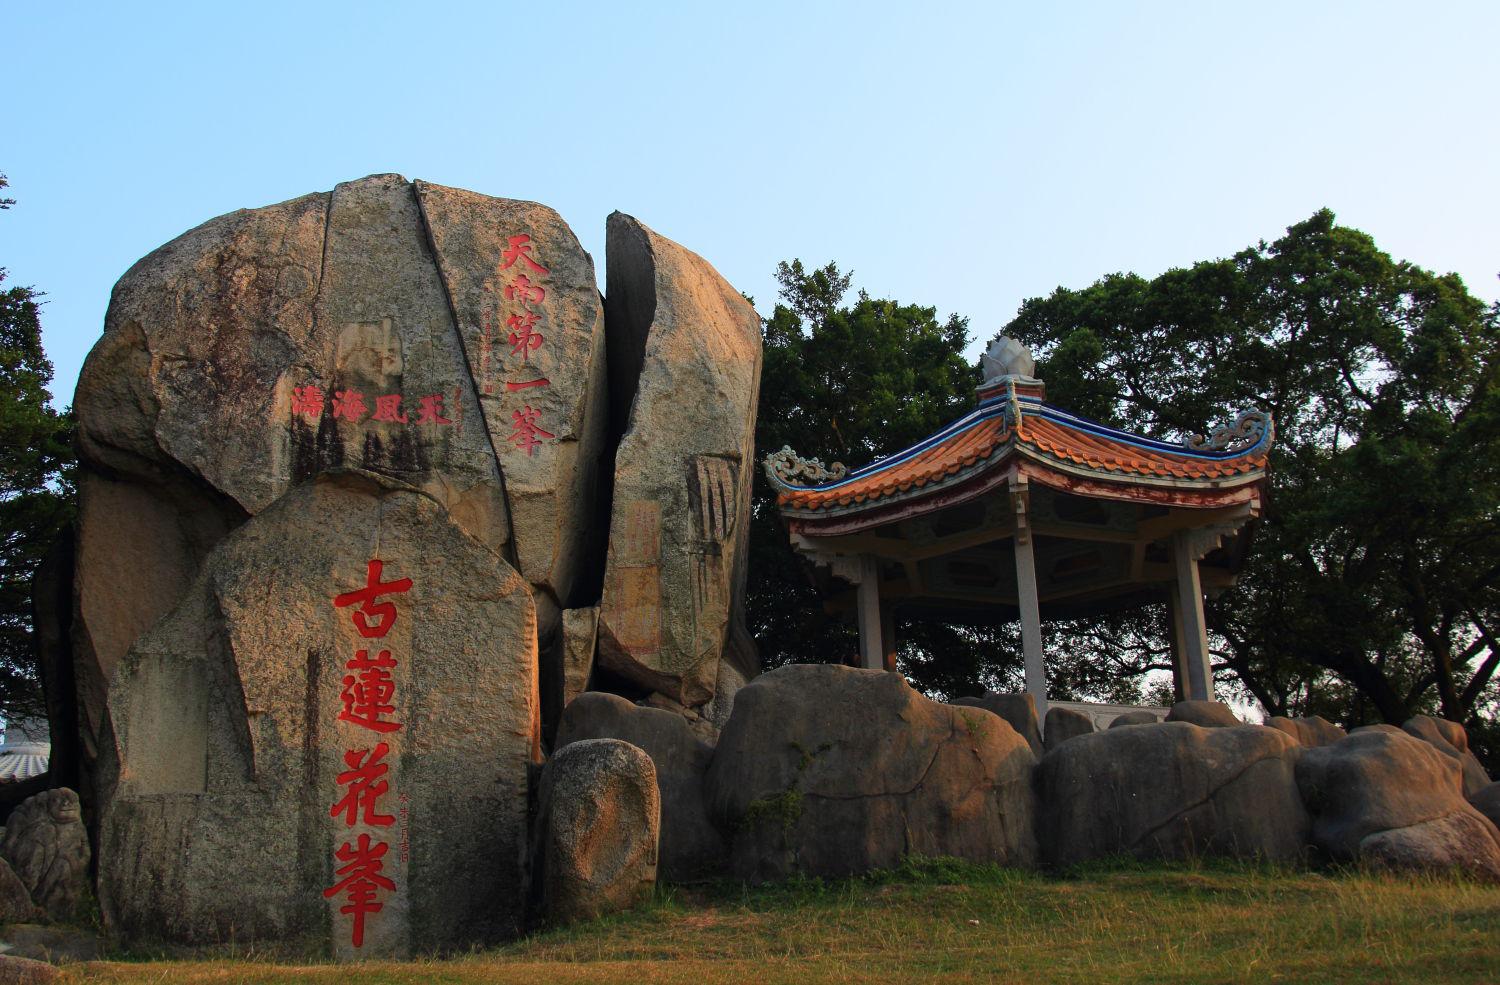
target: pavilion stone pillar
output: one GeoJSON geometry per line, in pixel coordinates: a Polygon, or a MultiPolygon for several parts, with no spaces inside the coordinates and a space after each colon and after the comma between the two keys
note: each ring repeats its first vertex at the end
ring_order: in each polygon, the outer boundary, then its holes
{"type": "Polygon", "coordinates": [[[879,568],[877,558],[863,554],[859,559],[857,605],[861,663],[862,668],[881,670],[885,669],[885,652],[882,614],[879,593],[879,568]]]}
{"type": "Polygon", "coordinates": [[[1015,515],[1014,549],[1017,578],[1017,598],[1021,621],[1026,687],[1035,702],[1037,715],[1045,723],[1048,707],[1041,639],[1041,629],[1033,544],[1027,509],[1027,494],[1024,488],[1013,488],[1011,492],[1015,515]]]}
{"type": "Polygon", "coordinates": [[[1179,688],[1188,700],[1214,700],[1213,684],[1204,613],[1204,599],[1198,562],[1202,552],[1194,531],[1180,531],[1173,535],[1172,550],[1175,573],[1175,584],[1173,592],[1174,640],[1174,671],[1180,675],[1185,671],[1185,680],[1179,680],[1179,688]]]}
{"type": "Polygon", "coordinates": [[[891,672],[897,672],[897,654],[894,609],[889,603],[882,603],[881,608],[882,655],[884,669],[891,672]]]}

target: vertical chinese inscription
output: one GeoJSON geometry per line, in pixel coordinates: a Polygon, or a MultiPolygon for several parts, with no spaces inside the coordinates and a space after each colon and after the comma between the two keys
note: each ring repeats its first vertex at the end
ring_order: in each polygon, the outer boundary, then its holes
{"type": "MultiPolygon", "coordinates": [[[[550,380],[532,366],[531,357],[545,346],[546,337],[539,327],[546,324],[547,281],[551,270],[539,261],[529,234],[519,234],[507,237],[507,246],[501,253],[500,273],[510,278],[503,283],[501,312],[510,350],[507,357],[510,372],[515,378],[505,383],[506,393],[512,394],[534,388],[550,386],[550,380]]],[[[519,397],[512,411],[509,443],[529,456],[533,456],[537,447],[556,435],[544,428],[541,418],[541,409],[519,397]]]]}
{"type": "MultiPolygon", "coordinates": [[[[336,776],[337,798],[329,809],[329,817],[342,821],[345,827],[375,829],[354,834],[335,851],[335,883],[324,890],[324,898],[344,897],[340,912],[351,919],[351,943],[356,949],[364,946],[366,917],[380,912],[388,895],[396,890],[396,883],[384,872],[389,843],[380,835],[396,821],[396,816],[381,812],[381,800],[391,793],[388,761],[389,745],[377,738],[403,728],[395,716],[396,684],[392,672],[398,663],[389,649],[375,649],[376,643],[346,661],[337,719],[372,733],[367,746],[343,751],[344,770],[336,776]]],[[[381,598],[409,593],[413,583],[409,577],[383,581],[384,563],[376,558],[367,562],[365,587],[333,597],[335,608],[349,608],[354,627],[364,640],[384,640],[399,615],[394,600],[381,598]]]]}

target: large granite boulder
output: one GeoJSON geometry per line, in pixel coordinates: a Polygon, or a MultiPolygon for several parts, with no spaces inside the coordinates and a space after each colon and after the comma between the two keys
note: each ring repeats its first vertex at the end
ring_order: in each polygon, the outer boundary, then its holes
{"type": "MultiPolygon", "coordinates": [[[[703,259],[625,215],[613,213],[607,227],[607,284],[612,415],[625,426],[615,459],[607,566],[600,612],[597,660],[605,667],[692,708],[716,699],[720,663],[728,648],[743,650],[745,635],[737,631],[746,569],[755,418],[761,361],[760,322],[751,305],[703,259]]],[[[752,663],[737,655],[734,661],[743,672],[752,663]]]]}
{"type": "Polygon", "coordinates": [[[1360,861],[1390,868],[1417,871],[1459,869],[1484,878],[1500,879],[1500,831],[1463,798],[1461,768],[1458,759],[1438,751],[1432,745],[1394,729],[1357,730],[1339,742],[1305,751],[1297,768],[1297,781],[1313,820],[1313,842],[1334,861],[1360,861]]]}
{"type": "Polygon", "coordinates": [[[1141,858],[1181,859],[1208,855],[1288,861],[1300,859],[1308,829],[1308,817],[1300,800],[1294,773],[1299,746],[1282,733],[1257,726],[1210,728],[1177,722],[1121,727],[1075,738],[1048,752],[1037,776],[1041,808],[1038,827],[1045,859],[1059,867],[1122,853],[1141,858]]]}
{"type": "Polygon", "coordinates": [[[899,674],[830,665],[787,665],[757,678],[740,691],[707,773],[710,811],[723,829],[732,831],[731,866],[738,877],[757,881],[783,877],[795,871],[820,876],[836,876],[895,865],[907,853],[1025,866],[1035,862],[1033,771],[1035,759],[1028,744],[1004,720],[984,710],[936,703],[914,691],[899,674]]]}
{"type": "Polygon", "coordinates": [[[328,472],[293,489],[221,542],[174,611],[133,645],[117,669],[108,697],[114,737],[100,843],[99,892],[105,920],[116,931],[192,942],[311,936],[342,956],[390,955],[499,939],[521,926],[526,888],[528,768],[539,756],[535,613],[528,585],[490,544],[468,534],[433,495],[370,472],[328,472]]]}
{"type": "Polygon", "coordinates": [[[80,902],[88,896],[90,851],[88,839],[81,817],[79,797],[73,790],[59,788],[36,794],[19,805],[8,818],[0,844],[0,854],[30,894],[31,901],[51,919],[61,920],[73,917],[80,902]]]}
{"type": "Polygon", "coordinates": [[[1108,728],[1112,729],[1140,725],[1156,724],[1162,721],[1162,717],[1154,712],[1143,710],[1126,711],[1118,715],[1111,720],[1108,728]]]}
{"type": "MultiPolygon", "coordinates": [[[[0,924],[29,922],[44,914],[34,905],[29,890],[8,862],[0,856],[0,924]]],[[[85,871],[83,875],[84,884],[88,883],[85,871]]]]}
{"type": "Polygon", "coordinates": [[[1486,787],[1467,797],[1471,805],[1500,829],[1500,783],[1491,783],[1486,787]]]}
{"type": "Polygon", "coordinates": [[[986,692],[982,697],[966,697],[955,700],[954,705],[982,708],[1002,718],[1020,735],[1025,739],[1035,755],[1039,757],[1043,755],[1044,749],[1034,697],[1028,693],[1002,694],[994,692],[986,692]]]}
{"type": "Polygon", "coordinates": [[[1049,752],[1059,747],[1063,743],[1073,738],[1094,733],[1097,729],[1091,717],[1077,710],[1054,705],[1048,711],[1045,721],[1045,749],[1049,752]]]}
{"type": "Polygon", "coordinates": [[[1205,727],[1215,727],[1234,728],[1244,724],[1229,707],[1221,702],[1204,700],[1186,700],[1174,704],[1164,720],[1168,722],[1183,722],[1205,727]]]}
{"type": "Polygon", "coordinates": [[[615,738],[578,740],[560,748],[548,762],[541,779],[538,804],[536,862],[546,914],[551,922],[562,923],[589,919],[637,905],[650,897],[656,882],[660,812],[656,772],[650,756],[636,746],[615,738]]]}
{"type": "Polygon", "coordinates": [[[1430,744],[1440,752],[1455,759],[1459,764],[1463,782],[1463,791],[1466,796],[1473,796],[1491,784],[1491,779],[1478,760],[1468,748],[1467,732],[1459,723],[1420,714],[1410,719],[1401,726],[1403,731],[1430,744]]]}
{"type": "Polygon", "coordinates": [[[660,797],[660,823],[659,874],[664,880],[681,881],[710,875],[723,867],[727,851],[724,839],[709,819],[704,794],[705,776],[715,748],[702,739],[683,715],[658,708],[638,706],[617,695],[588,691],[571,702],[563,713],[556,740],[557,749],[580,740],[604,738],[621,739],[647,752],[654,765],[660,797]]]}
{"type": "Polygon", "coordinates": [[[81,463],[74,643],[83,760],[88,773],[108,740],[104,705],[109,679],[131,645],[179,601],[215,544],[313,474],[352,467],[398,479],[431,495],[465,533],[507,559],[532,584],[543,638],[557,642],[561,608],[577,605],[585,557],[602,554],[602,523],[596,521],[597,464],[604,450],[605,365],[601,305],[591,260],[555,213],[543,207],[378,174],[288,202],[221,216],[191,230],[137,262],[115,286],[103,334],[83,368],[76,399],[81,463]]]}
{"type": "Polygon", "coordinates": [[[1266,720],[1265,725],[1283,732],[1295,739],[1304,747],[1311,748],[1332,744],[1344,738],[1346,733],[1343,728],[1319,716],[1293,718],[1282,716],[1274,716],[1266,720]]]}

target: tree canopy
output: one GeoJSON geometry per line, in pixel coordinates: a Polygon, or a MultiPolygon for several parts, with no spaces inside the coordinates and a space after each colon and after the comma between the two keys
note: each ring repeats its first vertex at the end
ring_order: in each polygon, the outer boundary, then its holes
{"type": "MultiPolygon", "coordinates": [[[[42,348],[38,295],[30,286],[2,287],[7,271],[0,267],[0,716],[43,715],[32,644],[31,579],[46,551],[67,526],[73,511],[71,468],[73,460],[71,415],[53,410],[48,390],[54,371],[42,348]]],[[[0,198],[0,209],[8,209],[15,202],[0,198]]],[[[0,175],[0,191],[9,185],[4,175],[0,175]]]]}
{"type": "Polygon", "coordinates": [[[1364,233],[1341,225],[1324,209],[1270,243],[1150,278],[1113,274],[1086,288],[1028,300],[1002,332],[1033,346],[1052,402],[1115,424],[1162,436],[1185,435],[1252,405],[1273,412],[1277,431],[1269,469],[1270,490],[1249,563],[1237,586],[1209,604],[1220,681],[1237,686],[1273,714],[1319,713],[1350,723],[1398,721],[1426,709],[1485,729],[1475,711],[1493,700],[1500,628],[1500,312],[1472,296],[1459,278],[1393,260],[1364,233]]]}

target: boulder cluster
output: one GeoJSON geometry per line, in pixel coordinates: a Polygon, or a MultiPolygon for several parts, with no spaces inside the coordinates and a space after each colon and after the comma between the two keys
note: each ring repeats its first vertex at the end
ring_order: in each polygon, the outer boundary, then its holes
{"type": "Polygon", "coordinates": [[[1065,866],[1116,856],[1158,859],[1225,857],[1293,864],[1356,863],[1397,870],[1460,872],[1500,881],[1500,784],[1492,784],[1472,754],[1461,726],[1420,715],[1401,728],[1371,725],[1349,734],[1320,718],[1271,720],[1267,725],[1245,724],[1220,702],[1182,701],[1162,719],[1120,718],[1102,732],[1072,709],[1054,707],[1047,717],[1043,749],[1033,703],[1026,695],[994,695],[942,705],[915,692],[899,675],[839,666],[791,665],[766,673],[742,690],[715,748],[659,712],[601,694],[583,694],[569,706],[560,740],[611,735],[638,743],[655,759],[660,787],[662,859],[671,858],[674,845],[695,845],[694,854],[663,874],[678,879],[716,869],[755,882],[798,873],[835,877],[890,866],[906,854],[941,855],[1012,866],[1065,866]]]}

